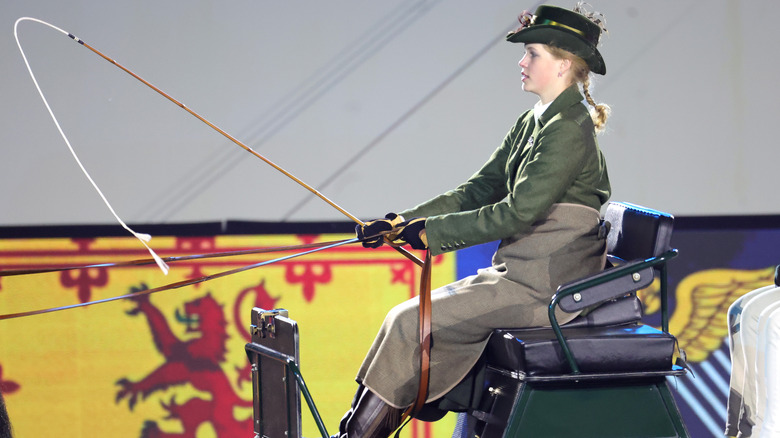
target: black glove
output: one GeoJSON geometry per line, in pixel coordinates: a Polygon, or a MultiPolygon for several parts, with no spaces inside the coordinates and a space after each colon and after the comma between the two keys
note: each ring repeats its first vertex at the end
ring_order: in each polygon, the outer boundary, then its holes
{"type": "Polygon", "coordinates": [[[414,218],[398,224],[396,228],[392,234],[396,235],[394,242],[397,243],[408,243],[414,249],[423,250],[428,248],[427,237],[425,231],[425,224],[426,218],[420,218],[414,218]]]}
{"type": "Polygon", "coordinates": [[[357,238],[362,241],[363,248],[379,248],[384,242],[383,236],[377,234],[392,230],[396,225],[402,222],[403,218],[394,213],[388,213],[384,219],[379,219],[368,222],[363,225],[358,224],[355,228],[357,238]]]}

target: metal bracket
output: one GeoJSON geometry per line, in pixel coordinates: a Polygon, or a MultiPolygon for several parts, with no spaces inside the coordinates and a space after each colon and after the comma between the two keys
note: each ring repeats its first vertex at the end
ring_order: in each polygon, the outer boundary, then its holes
{"type": "Polygon", "coordinates": [[[252,337],[268,338],[275,339],[276,335],[275,322],[275,317],[280,316],[287,318],[289,317],[289,312],[285,309],[276,309],[265,311],[259,315],[258,321],[259,327],[253,324],[250,328],[252,337]]]}

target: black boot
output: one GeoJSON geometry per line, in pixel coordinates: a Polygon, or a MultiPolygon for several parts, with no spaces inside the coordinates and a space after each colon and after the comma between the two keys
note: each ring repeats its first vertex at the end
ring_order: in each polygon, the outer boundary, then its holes
{"type": "Polygon", "coordinates": [[[399,427],[403,411],[388,405],[368,389],[361,386],[353,402],[353,406],[342,419],[339,430],[339,438],[386,438],[399,427]]]}
{"type": "Polygon", "coordinates": [[[341,435],[346,433],[347,422],[352,415],[354,410],[363,394],[363,393],[366,388],[360,383],[358,389],[356,392],[351,403],[350,408],[344,415],[341,420],[339,426],[339,433],[335,435],[331,436],[331,438],[339,438],[341,435]]]}

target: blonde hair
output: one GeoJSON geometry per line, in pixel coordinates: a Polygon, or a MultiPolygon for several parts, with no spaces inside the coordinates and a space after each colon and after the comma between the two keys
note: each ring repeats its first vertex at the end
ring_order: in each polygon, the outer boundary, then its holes
{"type": "Polygon", "coordinates": [[[590,94],[591,76],[591,72],[586,62],[581,58],[566,50],[553,46],[546,45],[546,49],[557,59],[566,59],[571,61],[571,69],[574,82],[582,85],[582,90],[588,104],[593,107],[590,112],[597,133],[602,132],[605,128],[607,120],[611,112],[609,105],[602,103],[596,103],[590,94]]]}
{"type": "MultiPolygon", "coordinates": [[[[582,90],[588,104],[594,107],[590,112],[597,134],[604,131],[607,120],[611,112],[611,108],[607,104],[601,103],[596,103],[590,94],[591,76],[591,72],[586,62],[581,58],[566,50],[556,47],[547,45],[546,47],[551,54],[558,59],[566,59],[571,61],[571,69],[573,73],[574,83],[582,84],[582,90]]],[[[604,16],[598,12],[588,10],[591,5],[580,0],[572,10],[586,17],[600,28],[603,33],[608,33],[604,16]]]]}

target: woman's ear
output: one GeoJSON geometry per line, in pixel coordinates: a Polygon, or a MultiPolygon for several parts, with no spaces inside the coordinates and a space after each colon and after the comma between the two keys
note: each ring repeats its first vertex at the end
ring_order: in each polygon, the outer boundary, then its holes
{"type": "Polygon", "coordinates": [[[570,69],[572,65],[572,61],[569,59],[563,59],[562,58],[559,72],[561,76],[562,75],[566,73],[570,69]]]}

